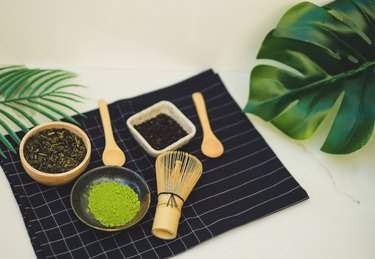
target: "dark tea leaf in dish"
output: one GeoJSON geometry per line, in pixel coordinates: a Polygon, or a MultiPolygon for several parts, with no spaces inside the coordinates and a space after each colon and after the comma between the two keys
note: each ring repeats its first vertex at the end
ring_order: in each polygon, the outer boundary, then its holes
{"type": "Polygon", "coordinates": [[[173,119],[169,116],[165,114],[161,113],[155,117],[148,120],[140,124],[134,126],[135,128],[145,139],[153,148],[157,150],[161,150],[187,135],[187,132],[173,119]]]}

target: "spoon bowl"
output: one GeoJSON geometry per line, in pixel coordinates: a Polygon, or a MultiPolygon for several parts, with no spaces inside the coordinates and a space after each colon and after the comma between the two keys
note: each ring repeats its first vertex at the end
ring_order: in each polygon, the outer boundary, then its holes
{"type": "Polygon", "coordinates": [[[103,153],[102,158],[104,165],[114,165],[121,166],[125,164],[126,158],[124,154],[121,149],[111,147],[113,148],[106,148],[103,153]]]}
{"type": "Polygon", "coordinates": [[[204,138],[201,147],[202,153],[206,156],[212,158],[216,158],[221,156],[224,152],[224,148],[222,144],[217,138],[217,137],[213,135],[204,138]]]}

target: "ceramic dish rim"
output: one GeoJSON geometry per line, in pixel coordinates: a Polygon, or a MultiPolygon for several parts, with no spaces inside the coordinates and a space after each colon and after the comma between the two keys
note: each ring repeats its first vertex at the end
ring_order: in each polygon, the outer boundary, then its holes
{"type": "Polygon", "coordinates": [[[196,128],[194,124],[182,113],[180,109],[171,102],[166,100],[162,100],[139,112],[133,115],[127,119],[127,125],[131,133],[135,138],[136,140],[141,142],[147,148],[146,152],[155,157],[167,151],[173,150],[179,147],[181,144],[189,142],[196,134],[196,128]],[[191,132],[187,132],[187,135],[183,137],[172,143],[163,149],[159,150],[154,149],[144,137],[136,130],[132,121],[141,116],[149,113],[153,110],[164,104],[168,106],[176,112],[179,117],[191,128],[191,132]]]}

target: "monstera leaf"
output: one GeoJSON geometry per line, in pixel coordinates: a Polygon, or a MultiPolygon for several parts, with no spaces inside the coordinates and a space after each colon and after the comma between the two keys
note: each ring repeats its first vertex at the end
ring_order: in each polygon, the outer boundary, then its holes
{"type": "Polygon", "coordinates": [[[345,154],[358,150],[367,143],[373,131],[375,114],[375,0],[341,0],[333,2],[322,7],[306,2],[297,5],[290,9],[282,18],[275,29],[268,34],[263,42],[257,58],[276,61],[275,65],[258,65],[252,70],[250,84],[250,94],[249,101],[244,110],[257,115],[273,124],[289,136],[296,139],[305,139],[311,136],[336,102],[340,102],[339,108],[329,133],[321,149],[326,152],[336,154],[345,154]]]}
{"type": "MultiPolygon", "coordinates": [[[[9,66],[0,68],[0,129],[8,133],[10,137],[16,144],[20,144],[20,139],[13,129],[14,128],[20,129],[26,133],[29,127],[25,125],[24,121],[28,121],[33,127],[39,124],[32,115],[32,113],[38,113],[54,121],[63,118],[73,123],[78,124],[76,120],[63,110],[69,110],[75,113],[80,114],[77,110],[66,102],[80,102],[84,97],[66,90],[71,88],[80,87],[80,85],[64,83],[66,80],[75,77],[75,74],[60,70],[31,69],[23,66],[9,66]],[[19,117],[23,117],[25,120],[20,121],[19,117]]],[[[12,152],[16,152],[13,144],[4,135],[0,133],[0,141],[12,152]]],[[[6,158],[4,152],[0,148],[0,156],[6,158]]]]}

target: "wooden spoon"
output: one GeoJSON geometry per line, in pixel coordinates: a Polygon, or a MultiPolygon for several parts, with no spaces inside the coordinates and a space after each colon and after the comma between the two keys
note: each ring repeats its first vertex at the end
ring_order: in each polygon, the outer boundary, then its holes
{"type": "Polygon", "coordinates": [[[220,140],[216,137],[211,128],[209,121],[205,103],[203,96],[200,92],[195,92],[192,96],[203,130],[203,139],[201,147],[202,153],[208,157],[212,158],[216,158],[221,156],[224,152],[224,148],[220,140]]]}
{"type": "Polygon", "coordinates": [[[103,99],[102,99],[98,101],[98,102],[100,114],[105,135],[105,148],[102,157],[103,162],[105,165],[122,166],[124,165],[126,159],[124,153],[118,146],[115,141],[113,134],[108,107],[106,103],[103,99]]]}

